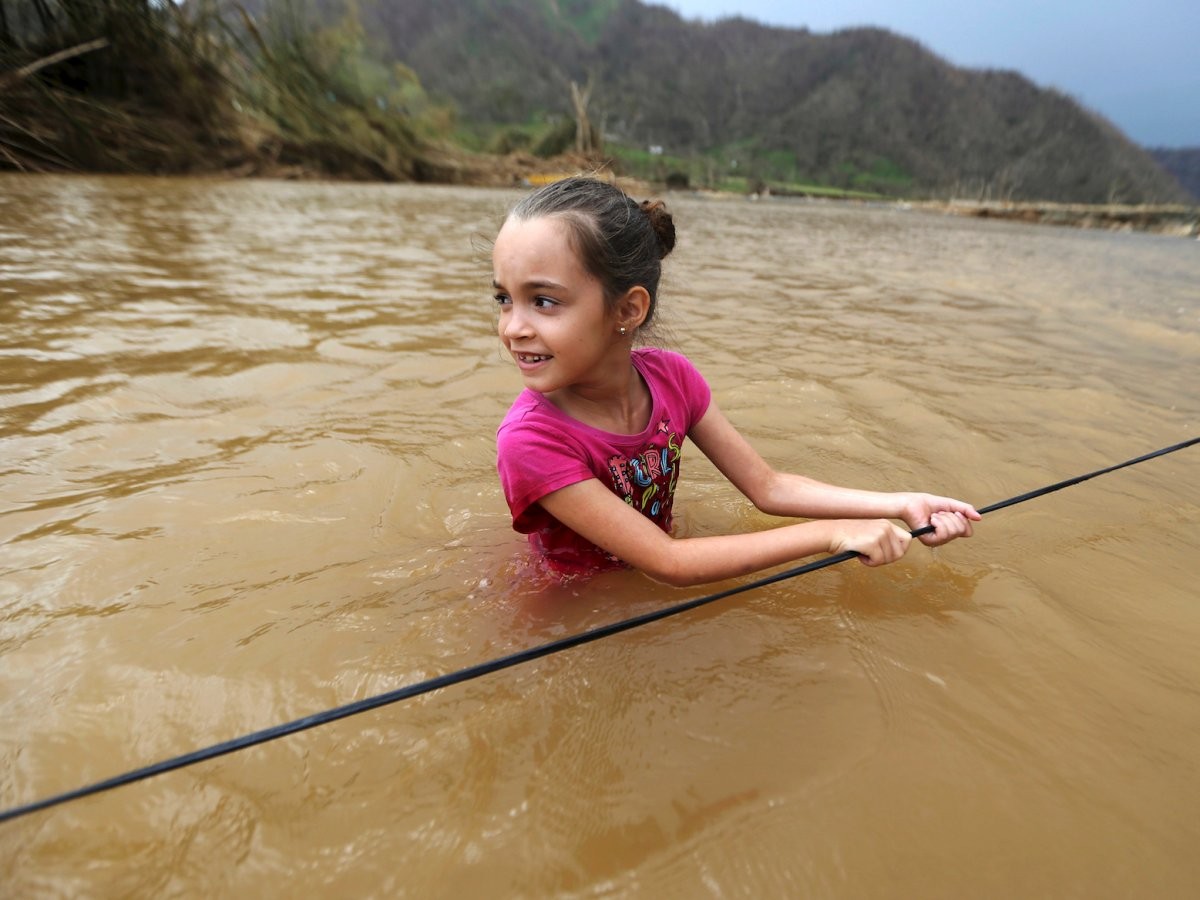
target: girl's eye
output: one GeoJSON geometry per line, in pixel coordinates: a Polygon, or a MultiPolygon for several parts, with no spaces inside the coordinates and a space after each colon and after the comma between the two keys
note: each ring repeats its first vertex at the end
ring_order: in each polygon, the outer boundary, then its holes
{"type": "Polygon", "coordinates": [[[497,304],[502,306],[506,304],[511,303],[511,299],[506,294],[502,293],[496,293],[493,298],[497,304]]]}
{"type": "Polygon", "coordinates": [[[549,308],[558,305],[557,301],[551,298],[543,296],[534,297],[533,305],[538,308],[549,308]]]}

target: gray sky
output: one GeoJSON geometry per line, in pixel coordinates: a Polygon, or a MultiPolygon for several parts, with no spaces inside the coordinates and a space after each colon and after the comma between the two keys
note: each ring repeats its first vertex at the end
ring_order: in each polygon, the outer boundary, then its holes
{"type": "Polygon", "coordinates": [[[779,2],[768,0],[644,0],[674,9],[686,18],[711,20],[736,14],[760,22],[826,32],[857,25],[875,25],[914,39],[942,58],[961,67],[1015,69],[1042,87],[1054,87],[1109,119],[1137,143],[1147,146],[1200,147],[1200,0],[930,0],[854,0],[779,2]]]}

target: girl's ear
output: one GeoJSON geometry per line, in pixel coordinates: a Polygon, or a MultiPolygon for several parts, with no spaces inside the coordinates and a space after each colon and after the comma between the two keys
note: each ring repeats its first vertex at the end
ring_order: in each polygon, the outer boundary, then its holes
{"type": "Polygon", "coordinates": [[[651,299],[647,290],[641,286],[635,286],[619,299],[616,309],[616,324],[621,328],[632,332],[643,323],[647,316],[651,305],[651,299]]]}

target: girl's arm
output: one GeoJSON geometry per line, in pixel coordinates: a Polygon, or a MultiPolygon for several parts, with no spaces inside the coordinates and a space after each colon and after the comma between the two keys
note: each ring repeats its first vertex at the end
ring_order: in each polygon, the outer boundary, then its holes
{"type": "Polygon", "coordinates": [[[911,539],[909,533],[885,520],[827,520],[794,524],[763,531],[740,534],[674,539],[595,478],[554,491],[537,501],[548,513],[575,532],[658,581],[678,586],[690,586],[746,574],[821,552],[838,553],[850,550],[861,554],[866,565],[881,565],[902,557],[911,539]]]}
{"type": "Polygon", "coordinates": [[[771,515],[816,518],[868,518],[881,517],[901,519],[913,530],[931,523],[936,531],[919,539],[927,545],[936,546],[958,537],[972,535],[971,521],[980,520],[980,514],[969,504],[950,498],[911,492],[887,493],[859,490],[831,485],[802,476],[777,471],[767,464],[718,409],[713,401],[707,411],[688,435],[721,472],[762,511],[771,515]]]}

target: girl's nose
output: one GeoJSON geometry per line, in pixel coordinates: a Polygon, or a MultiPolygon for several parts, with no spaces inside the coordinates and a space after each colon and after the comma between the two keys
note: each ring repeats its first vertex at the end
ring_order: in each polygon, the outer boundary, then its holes
{"type": "Polygon", "coordinates": [[[527,317],[514,305],[501,314],[500,325],[501,335],[510,338],[524,337],[532,335],[532,328],[527,317]]]}

